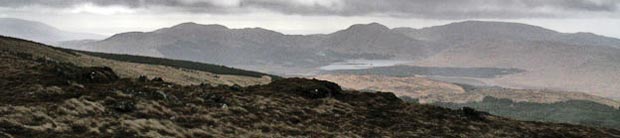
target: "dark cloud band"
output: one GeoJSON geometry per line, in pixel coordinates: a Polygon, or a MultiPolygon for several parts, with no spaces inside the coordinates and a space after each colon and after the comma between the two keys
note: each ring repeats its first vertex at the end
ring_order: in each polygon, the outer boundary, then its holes
{"type": "Polygon", "coordinates": [[[37,5],[55,8],[69,8],[81,4],[90,3],[102,6],[107,6],[118,5],[133,8],[142,8],[149,9],[152,7],[164,7],[168,10],[187,12],[220,14],[229,13],[250,12],[254,9],[264,9],[287,14],[310,15],[331,15],[350,16],[381,15],[399,17],[436,18],[436,19],[445,18],[457,19],[462,18],[520,18],[525,17],[572,16],[571,13],[582,13],[586,12],[607,13],[618,13],[618,9],[620,4],[620,0],[0,0],[0,7],[10,8],[37,5]]]}

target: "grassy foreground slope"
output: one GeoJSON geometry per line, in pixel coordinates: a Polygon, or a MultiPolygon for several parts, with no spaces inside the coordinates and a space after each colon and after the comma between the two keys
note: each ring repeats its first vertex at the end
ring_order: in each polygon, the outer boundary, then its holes
{"type": "Polygon", "coordinates": [[[432,104],[457,109],[464,107],[471,107],[475,109],[492,113],[491,114],[523,120],[567,123],[600,127],[620,128],[620,110],[618,110],[619,102],[606,98],[597,96],[589,95],[585,93],[544,90],[520,89],[514,89],[495,87],[483,87],[449,83],[416,77],[394,77],[375,75],[321,75],[314,78],[332,81],[337,83],[344,87],[357,90],[378,91],[389,91],[400,97],[407,101],[412,101],[416,103],[432,104]]]}
{"type": "Polygon", "coordinates": [[[405,103],[391,93],[367,93],[343,90],[336,84],[324,81],[301,79],[281,79],[266,85],[244,87],[200,85],[184,86],[155,79],[135,78],[121,78],[110,67],[83,67],[68,63],[62,63],[29,54],[0,49],[0,129],[0,137],[150,137],[154,138],[165,137],[187,138],[192,137],[481,137],[619,137],[620,131],[615,129],[594,128],[575,125],[519,121],[495,116],[467,108],[455,110],[429,105],[405,103]]]}
{"type": "Polygon", "coordinates": [[[589,101],[577,100],[572,100],[554,103],[515,102],[509,99],[501,99],[490,97],[486,97],[483,101],[479,102],[461,103],[433,103],[436,105],[457,109],[464,107],[470,107],[477,110],[486,111],[496,115],[508,117],[523,120],[536,121],[557,122],[577,124],[600,127],[606,127],[620,129],[620,110],[616,108],[609,106],[589,101]]]}

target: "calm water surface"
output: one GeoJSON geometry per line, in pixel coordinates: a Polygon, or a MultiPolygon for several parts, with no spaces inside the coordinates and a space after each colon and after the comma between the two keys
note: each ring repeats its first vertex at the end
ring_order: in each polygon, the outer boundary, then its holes
{"type": "Polygon", "coordinates": [[[367,69],[375,67],[385,67],[398,65],[400,64],[413,63],[413,61],[393,60],[367,60],[359,59],[357,60],[348,60],[343,62],[339,62],[333,63],[329,65],[321,67],[320,69],[329,71],[334,70],[342,70],[361,69],[367,69]]]}

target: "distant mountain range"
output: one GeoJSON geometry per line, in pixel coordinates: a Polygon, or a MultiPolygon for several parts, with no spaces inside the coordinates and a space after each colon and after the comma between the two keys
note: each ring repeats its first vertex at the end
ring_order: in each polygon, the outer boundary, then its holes
{"type": "Polygon", "coordinates": [[[71,32],[63,31],[49,25],[39,22],[32,21],[13,18],[0,18],[0,35],[15,37],[32,40],[33,41],[41,42],[51,44],[56,44],[57,42],[74,40],[91,39],[102,39],[106,37],[106,36],[96,34],[84,33],[71,32]]]}
{"type": "MultiPolygon", "coordinates": [[[[103,52],[133,54],[150,56],[171,58],[222,64],[227,65],[263,65],[276,64],[284,66],[299,66],[303,65],[312,66],[319,66],[319,63],[334,61],[331,59],[318,57],[315,52],[309,51],[300,46],[305,39],[295,39],[295,36],[290,36],[264,29],[258,28],[232,29],[219,25],[201,25],[193,23],[185,23],[169,28],[160,29],[152,32],[134,32],[118,34],[104,40],[91,43],[87,43],[83,49],[103,52]],[[292,55],[296,56],[293,58],[289,57],[292,55]]],[[[314,37],[310,35],[310,40],[314,37]]]]}
{"type": "Polygon", "coordinates": [[[387,59],[410,60],[414,66],[448,67],[513,68],[524,72],[491,78],[471,78],[488,85],[496,85],[514,88],[540,88],[586,92],[601,96],[614,97],[620,89],[620,43],[620,39],[601,36],[589,33],[562,33],[540,27],[516,23],[476,21],[467,21],[420,29],[408,28],[396,28],[392,29],[377,23],[353,25],[343,30],[328,34],[304,35],[288,35],[260,28],[231,29],[221,25],[204,25],[193,23],[186,23],[149,32],[136,32],[122,33],[100,41],[86,41],[61,44],[60,46],[92,51],[141,55],[179,59],[219,64],[282,75],[300,75],[315,72],[322,66],[341,61],[353,59],[387,59]]]}
{"type": "Polygon", "coordinates": [[[314,68],[342,60],[363,58],[368,59],[408,58],[417,59],[430,55],[439,50],[430,44],[423,42],[394,31],[378,23],[359,25],[354,25],[347,29],[330,34],[310,35],[287,35],[273,31],[260,28],[231,29],[220,25],[203,25],[192,23],[184,23],[169,28],[165,28],[150,32],[134,32],[118,34],[104,40],[90,43],[70,44],[60,45],[68,47],[79,47],[80,49],[104,52],[132,54],[190,60],[211,63],[215,63],[282,74],[278,68],[285,68],[282,70],[290,70],[290,68],[314,68]]]}
{"type": "Polygon", "coordinates": [[[398,28],[392,29],[377,23],[354,25],[346,29],[329,34],[307,35],[287,35],[277,32],[260,28],[231,29],[221,25],[204,25],[193,23],[185,23],[151,32],[133,32],[117,34],[105,40],[67,43],[60,46],[78,46],[82,49],[105,52],[134,54],[161,57],[166,57],[232,65],[244,65],[253,64],[260,65],[271,64],[292,67],[299,66],[314,67],[340,60],[360,58],[373,59],[398,59],[419,60],[458,48],[471,49],[466,46],[501,45],[526,45],[554,45],[579,48],[584,46],[592,49],[620,48],[620,39],[611,38],[587,33],[566,34],[557,32],[539,27],[514,23],[471,21],[463,22],[421,29],[405,28],[398,28]],[[593,48],[589,46],[601,46],[598,48],[593,48]]]}

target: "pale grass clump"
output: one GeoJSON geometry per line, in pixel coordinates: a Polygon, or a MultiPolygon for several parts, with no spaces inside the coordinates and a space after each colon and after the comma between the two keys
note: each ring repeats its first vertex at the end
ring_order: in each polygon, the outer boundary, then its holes
{"type": "Polygon", "coordinates": [[[148,102],[139,102],[136,106],[139,111],[140,112],[145,114],[161,116],[173,116],[177,115],[176,113],[167,107],[160,104],[162,103],[158,101],[150,101],[148,102]]]}
{"type": "Polygon", "coordinates": [[[64,103],[59,109],[62,113],[64,113],[77,116],[80,115],[94,114],[101,113],[105,112],[105,107],[100,103],[92,101],[90,101],[82,97],[82,98],[77,99],[75,98],[67,100],[64,103]]]}
{"type": "Polygon", "coordinates": [[[138,119],[134,120],[124,120],[121,122],[121,126],[129,131],[137,133],[139,136],[152,137],[154,138],[159,137],[172,137],[183,138],[188,137],[185,129],[168,120],[145,119],[138,119]]]}

